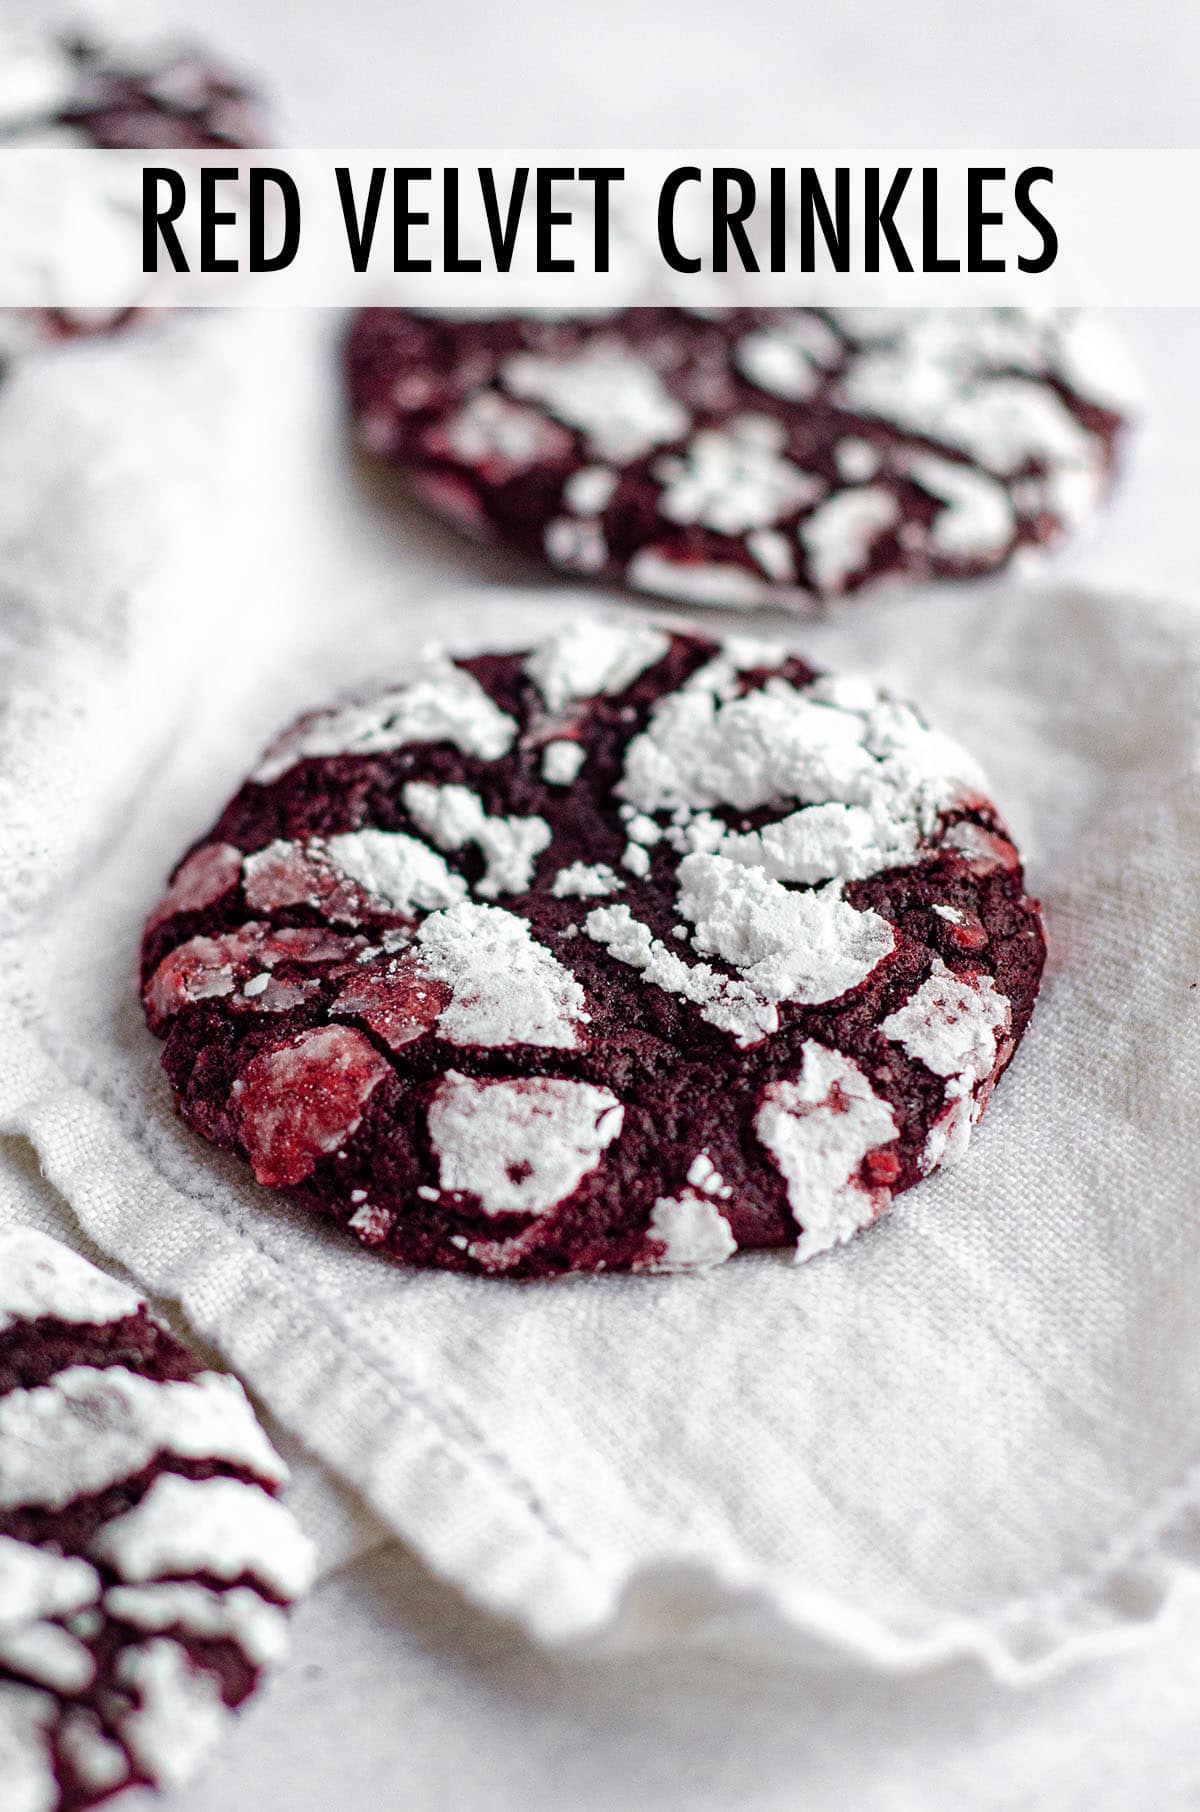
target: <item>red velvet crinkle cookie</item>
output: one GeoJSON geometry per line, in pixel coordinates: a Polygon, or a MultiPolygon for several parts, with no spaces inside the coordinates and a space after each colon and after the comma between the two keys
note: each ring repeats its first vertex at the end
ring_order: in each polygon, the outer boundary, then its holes
{"type": "Polygon", "coordinates": [[[314,1560],[309,1543],[274,1495],[286,1473],[235,1379],[206,1369],[145,1310],[136,1293],[39,1232],[0,1227],[0,1802],[7,1812],[56,1812],[92,1806],[135,1784],[177,1787],[192,1776],[262,1672],[286,1647],[285,1609],[309,1584],[314,1560]]]}
{"type": "MultiPolygon", "coordinates": [[[[242,79],[195,49],[158,43],[108,42],[0,30],[0,148],[213,149],[245,147],[267,143],[267,130],[257,97],[242,79]]],[[[34,342],[100,332],[122,326],[144,311],[146,280],[141,278],[139,190],[135,171],[132,191],[116,192],[96,179],[71,216],[75,235],[89,227],[88,257],[105,258],[114,242],[139,248],[122,254],[122,272],[129,267],[131,288],[126,306],[88,311],[49,306],[0,311],[0,352],[15,352],[34,342]]],[[[78,253],[47,228],[44,243],[34,240],[47,282],[57,262],[78,253]]],[[[7,213],[0,222],[23,256],[28,235],[11,234],[7,213]]],[[[36,213],[43,199],[34,193],[27,203],[36,213]]]]}
{"type": "Polygon", "coordinates": [[[422,657],[386,692],[304,718],[282,737],[177,872],[146,928],[143,1001],[183,1117],[197,1132],[248,1159],[258,1179],[339,1222],[369,1246],[418,1264],[525,1276],[599,1268],[692,1269],[746,1248],[792,1246],[803,1259],[851,1236],[933,1168],[958,1156],[1029,1020],[1045,952],[1038,906],[1024,894],[1020,861],[968,755],[866,680],[820,675],[782,649],[744,640],[718,644],[641,624],[579,618],[528,654],[422,657]]]}
{"type": "Polygon", "coordinates": [[[829,599],[886,579],[971,576],[995,569],[1075,526],[1095,508],[1108,485],[1130,385],[1105,325],[1079,313],[1002,310],[691,310],[645,308],[581,319],[445,316],[376,309],[359,315],[346,350],[349,390],[362,447],[403,468],[424,500],[478,538],[499,539],[565,570],[688,602],[740,606],[829,599]]]}

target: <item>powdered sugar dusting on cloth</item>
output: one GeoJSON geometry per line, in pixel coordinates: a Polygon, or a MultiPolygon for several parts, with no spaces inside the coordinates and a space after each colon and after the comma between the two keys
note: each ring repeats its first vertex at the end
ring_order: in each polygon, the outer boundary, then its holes
{"type": "Polygon", "coordinates": [[[92,1805],[126,1784],[182,1785],[194,1775],[268,1662],[286,1646],[283,1608],[308,1588],[314,1566],[311,1546],[273,1494],[286,1475],[234,1378],[205,1371],[146,1311],[138,1296],[37,1231],[0,1226],[0,1270],[4,1307],[0,1330],[0,1672],[0,1769],[8,1804],[47,1811],[92,1805]],[[131,1600],[129,1580],[150,1598],[131,1600]]]}
{"type": "Polygon", "coordinates": [[[462,522],[580,575],[619,580],[661,596],[732,607],[830,599],[895,577],[968,576],[990,570],[1074,527],[1098,505],[1110,481],[1118,432],[1132,403],[1122,355],[1088,316],[1047,310],[643,309],[595,319],[457,318],[371,309],[358,318],[347,349],[348,385],[365,447],[410,472],[422,497],[462,522]]]}
{"type": "MultiPolygon", "coordinates": [[[[295,1192],[377,1252],[435,1265],[525,1276],[567,1269],[698,1270],[740,1248],[786,1243],[805,1257],[837,1241],[925,1173],[938,1143],[955,1151],[956,1082],[934,1092],[902,1039],[872,1098],[897,1144],[887,1161],[836,1142],[822,1194],[794,1183],[798,1133],[760,1135],[764,1119],[807,1102],[818,1030],[852,1072],[878,1060],[879,1027],[942,966],[952,983],[967,951],[1020,1031],[1031,1007],[1043,950],[1037,918],[974,763],[913,710],[863,679],[823,677],[774,645],[682,637],[636,621],[579,617],[524,654],[418,659],[415,679],[289,730],[201,847],[242,850],[240,888],[172,884],[146,929],[144,999],[187,1121],[248,1158],[259,1181],[295,1192]],[[544,755],[567,731],[579,761],[547,770],[544,755]]],[[[994,1042],[962,1112],[975,1113],[1015,1045],[994,1042]]],[[[812,1101],[812,1129],[859,1098],[833,1078],[812,1101]]]]}

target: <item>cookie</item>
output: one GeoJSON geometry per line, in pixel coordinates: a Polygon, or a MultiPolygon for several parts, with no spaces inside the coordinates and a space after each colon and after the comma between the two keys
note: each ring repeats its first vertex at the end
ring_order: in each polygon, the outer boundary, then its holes
{"type": "Polygon", "coordinates": [[[421,498],[477,538],[500,540],[566,571],[682,601],[730,606],[812,605],[886,580],[969,577],[1002,567],[1074,527],[1097,506],[1109,483],[1130,385],[1104,327],[1079,314],[993,310],[688,310],[647,308],[578,319],[444,317],[378,308],[359,315],[345,350],[349,395],[362,448],[403,468],[421,498]]]}
{"type": "Polygon", "coordinates": [[[241,1703],[286,1645],[285,1608],[307,1588],[312,1571],[311,1546],[274,1495],[286,1473],[234,1378],[209,1371],[153,1318],[134,1292],[40,1232],[4,1226],[0,1231],[0,1778],[5,1812],[48,1812],[92,1806],[133,1783],[177,1787],[192,1776],[241,1703]]]}
{"type": "MultiPolygon", "coordinates": [[[[203,149],[239,148],[267,143],[267,130],[257,96],[240,78],[198,50],[163,44],[108,43],[43,34],[0,34],[0,148],[203,149]]],[[[10,257],[28,261],[44,285],[57,262],[76,257],[76,241],[85,244],[89,258],[120,257],[120,269],[129,271],[130,294],[126,306],[84,310],[50,306],[5,311],[0,349],[12,353],[39,341],[76,337],[124,326],[144,312],[151,300],[141,269],[140,179],[136,171],[111,174],[111,182],[94,170],[88,188],[77,180],[68,191],[5,197],[5,241],[10,257]],[[9,212],[24,199],[29,207],[25,216],[9,212]]]]}
{"type": "Polygon", "coordinates": [[[528,654],[422,657],[387,691],[307,716],[284,735],[180,867],[146,927],[142,1000],[182,1116],[198,1133],[247,1159],[259,1181],[332,1218],[369,1246],[415,1264],[526,1277],[574,1270],[695,1268],[748,1248],[792,1246],[803,1259],[845,1239],[938,1165],[958,1157],[1028,1022],[1045,953],[1038,906],[1025,895],[1019,858],[969,756],[910,709],[862,679],[823,676],[781,648],[742,639],[719,644],[640,623],[579,617],[528,654]]]}

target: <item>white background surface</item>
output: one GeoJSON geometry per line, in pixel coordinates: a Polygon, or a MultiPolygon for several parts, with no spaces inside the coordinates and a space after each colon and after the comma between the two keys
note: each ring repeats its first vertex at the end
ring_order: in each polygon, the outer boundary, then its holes
{"type": "MultiPolygon", "coordinates": [[[[293,1661],[247,1713],[227,1754],[196,1790],[170,1800],[171,1812],[361,1812],[404,1807],[406,1811],[705,1812],[710,1808],[914,1811],[931,1807],[1182,1811],[1200,1805],[1200,1749],[1195,1713],[1200,1674],[1200,1592],[1182,1597],[1145,1649],[1015,1697],[966,1667],[903,1682],[679,1655],[592,1662],[549,1659],[460,1602],[392,1545],[327,1581],[297,1619],[293,1661]]],[[[815,144],[1186,145],[1193,142],[1200,13],[1189,0],[1104,9],[1070,0],[1018,0],[1002,8],[939,0],[894,7],[870,0],[788,6],[748,0],[720,9],[614,0],[589,8],[457,0],[421,7],[371,0],[331,7],[316,0],[180,0],[165,10],[270,74],[293,144],[815,144]]],[[[1200,599],[1194,548],[1200,454],[1200,316],[1131,316],[1127,326],[1147,378],[1148,414],[1117,507],[1088,543],[1063,558],[1063,574],[1200,599]]]]}

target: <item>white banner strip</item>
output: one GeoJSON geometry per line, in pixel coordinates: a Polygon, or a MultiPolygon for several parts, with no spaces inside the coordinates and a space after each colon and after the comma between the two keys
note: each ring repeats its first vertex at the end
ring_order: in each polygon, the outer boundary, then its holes
{"type": "Polygon", "coordinates": [[[717,152],[320,150],[199,154],[27,149],[0,150],[0,307],[83,311],[183,305],[347,306],[381,302],[436,309],[575,311],[660,303],[706,308],[736,305],[1200,305],[1200,237],[1184,228],[1200,178],[1200,151],[717,152]]]}

